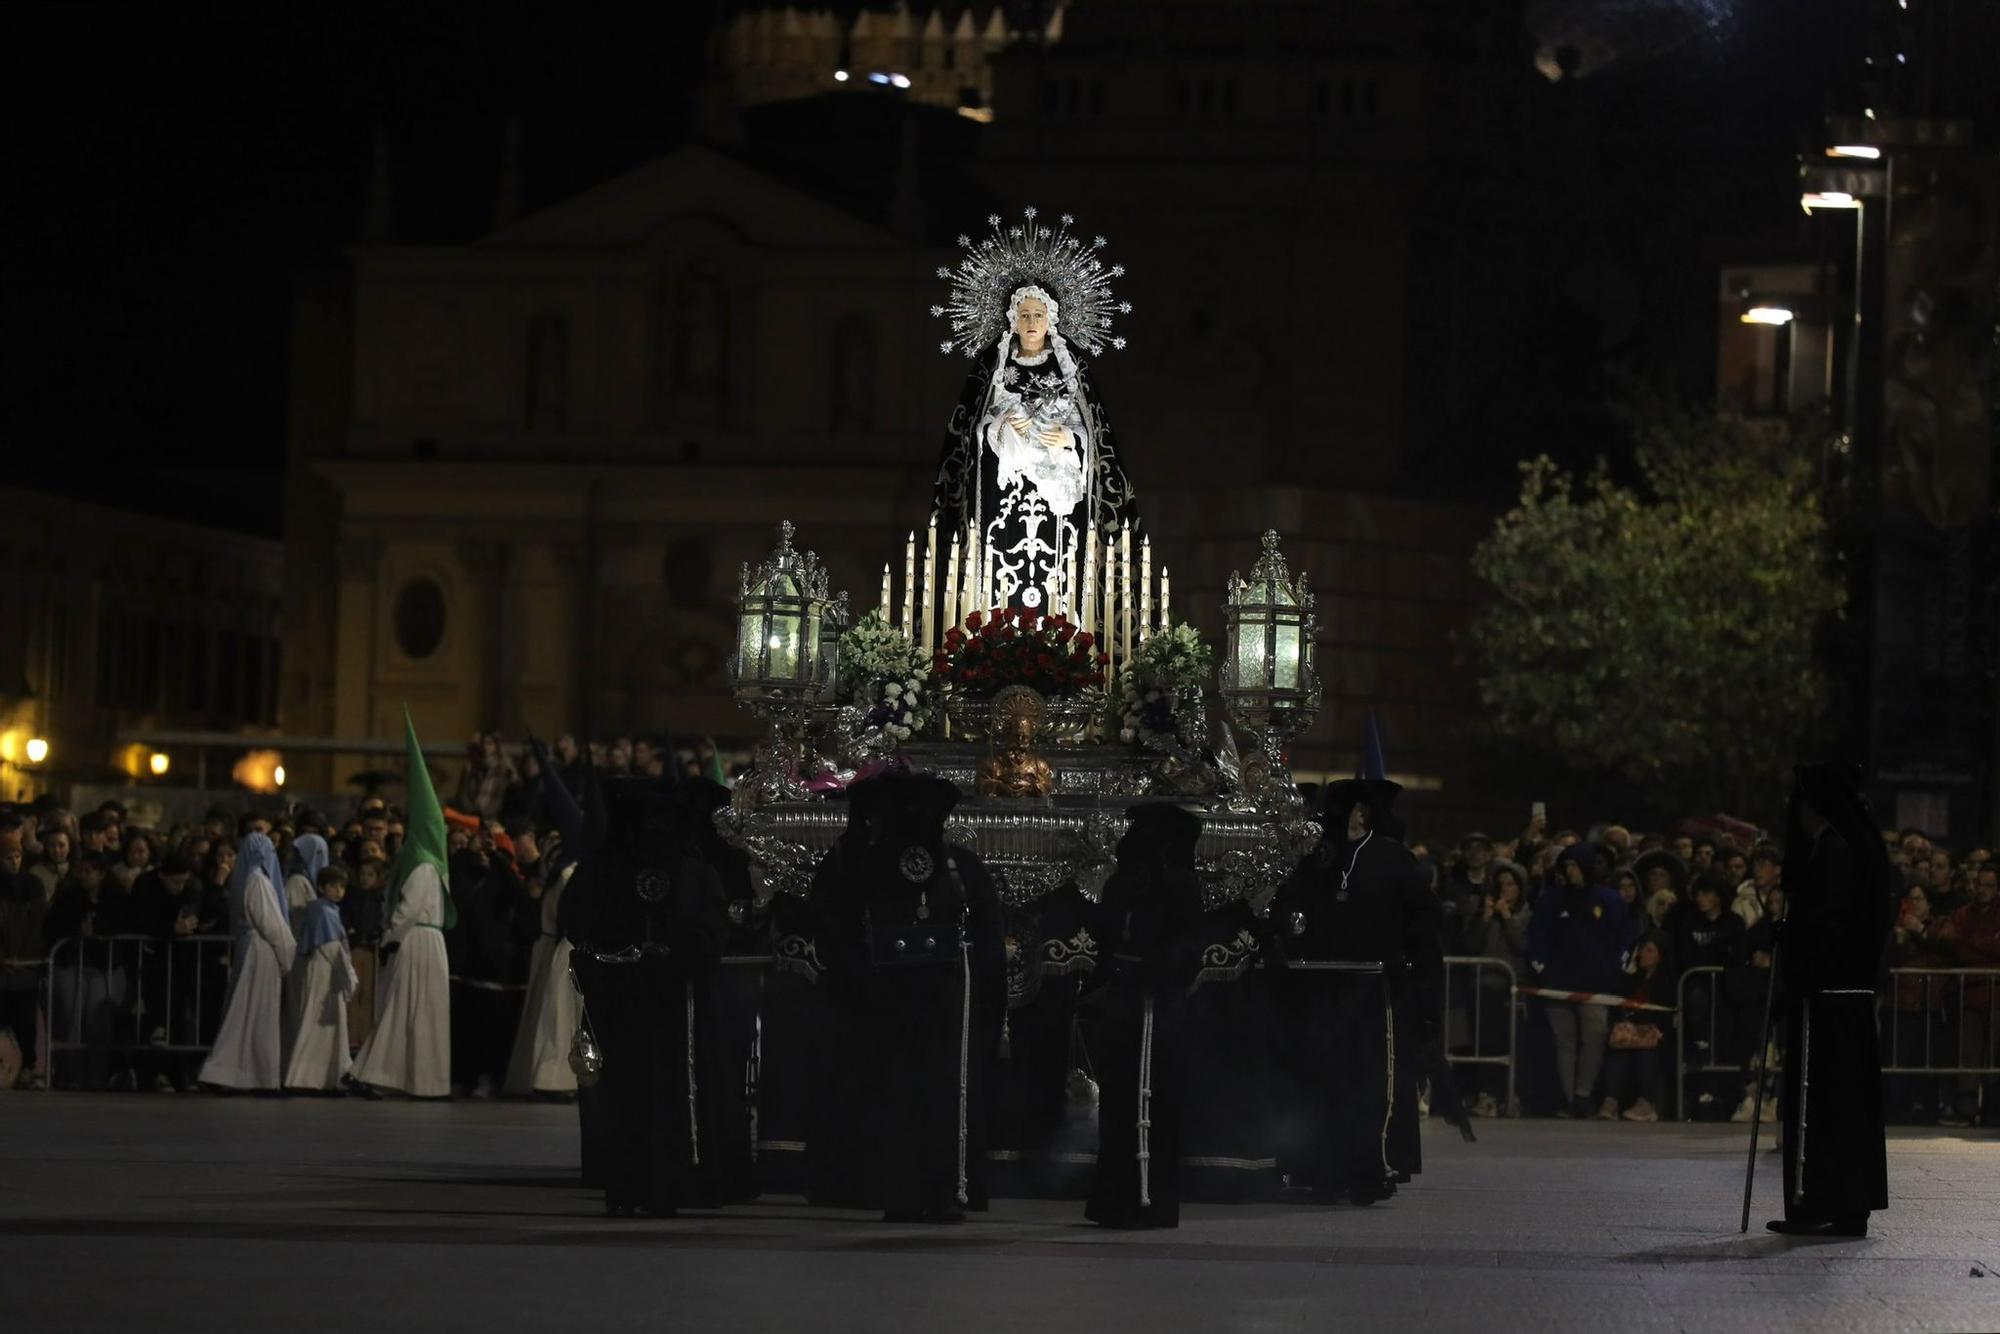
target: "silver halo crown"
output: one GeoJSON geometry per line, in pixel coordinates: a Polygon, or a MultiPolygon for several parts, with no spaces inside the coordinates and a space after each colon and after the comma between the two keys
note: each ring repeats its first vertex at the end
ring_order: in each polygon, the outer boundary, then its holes
{"type": "Polygon", "coordinates": [[[1113,316],[1131,313],[1130,303],[1114,299],[1110,282],[1125,275],[1123,266],[1103,264],[1099,254],[1106,242],[1102,236],[1086,241],[1070,232],[1074,219],[1065,213],[1056,226],[1037,222],[1037,209],[1023,210],[1024,223],[1003,227],[1000,215],[988,215],[991,234],[977,242],[962,234],[957,241],[965,253],[955,268],[938,268],[937,276],[951,284],[948,303],[930,307],[933,317],[949,319],[953,336],[939,343],[942,351],[962,350],[969,358],[994,345],[1008,328],[1007,313],[1014,292],[1029,285],[1047,291],[1060,308],[1060,335],[1092,355],[1126,346],[1124,338],[1111,335],[1113,316]]]}

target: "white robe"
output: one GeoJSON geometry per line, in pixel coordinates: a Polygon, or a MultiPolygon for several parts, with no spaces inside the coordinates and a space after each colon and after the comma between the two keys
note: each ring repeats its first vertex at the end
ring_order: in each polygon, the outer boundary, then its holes
{"type": "Polygon", "coordinates": [[[533,953],[525,1004],[508,1067],[503,1091],[511,1095],[576,1092],[577,1084],[567,1059],[569,1047],[578,1024],[578,999],[569,975],[572,944],[558,935],[556,923],[561,898],[573,868],[567,868],[556,885],[545,892],[540,905],[540,936],[533,953]]]}
{"type": "Polygon", "coordinates": [[[376,1025],[353,1065],[354,1079],[373,1086],[398,1090],[416,1097],[447,1097],[450,1091],[449,970],[443,931],[443,888],[435,868],[426,863],[413,870],[404,884],[394,915],[385,932],[382,943],[400,946],[387,964],[380,985],[383,989],[376,1025]]]}
{"type": "Polygon", "coordinates": [[[221,1025],[198,1079],[205,1083],[234,1089],[279,1089],[283,1074],[282,1051],[283,980],[297,949],[286,915],[279,909],[273,887],[261,871],[253,870],[228,898],[233,934],[231,980],[221,1025]]]}
{"type": "Polygon", "coordinates": [[[329,940],[292,971],[286,991],[288,1041],[283,1086],[289,1088],[337,1091],[351,1066],[347,1030],[346,999],[359,983],[344,940],[329,940]]]}
{"type": "Polygon", "coordinates": [[[295,938],[302,928],[305,910],[317,899],[317,888],[303,875],[295,873],[286,877],[285,888],[290,923],[295,938]]]}

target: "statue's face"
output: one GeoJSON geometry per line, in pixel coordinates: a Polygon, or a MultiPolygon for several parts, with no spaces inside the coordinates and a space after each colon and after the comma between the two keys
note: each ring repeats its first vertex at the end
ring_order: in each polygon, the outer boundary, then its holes
{"type": "Polygon", "coordinates": [[[1033,744],[1036,730],[1033,720],[1025,715],[1014,715],[1004,720],[1000,728],[1000,739],[1002,747],[1008,749],[1025,749],[1033,744]]]}
{"type": "Polygon", "coordinates": [[[1016,338],[1022,350],[1031,355],[1040,352],[1046,344],[1049,330],[1049,323],[1046,305],[1041,299],[1030,296],[1023,298],[1016,307],[1015,328],[1016,338]]]}

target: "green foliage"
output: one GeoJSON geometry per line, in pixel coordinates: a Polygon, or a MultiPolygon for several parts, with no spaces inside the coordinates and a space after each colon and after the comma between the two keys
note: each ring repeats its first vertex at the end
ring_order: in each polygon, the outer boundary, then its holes
{"type": "Polygon", "coordinates": [[[1825,519],[1814,481],[1812,432],[1724,418],[1655,401],[1639,401],[1627,412],[1642,480],[1637,488],[1614,482],[1601,460],[1586,478],[1572,477],[1544,456],[1523,463],[1521,497],[1474,552],[1472,569],[1498,593],[1472,627],[1482,698],[1498,731],[1509,740],[1547,750],[1575,770],[1616,774],[1682,801],[1745,803],[1758,789],[1781,784],[1802,738],[1821,720],[1830,692],[1813,650],[1817,627],[1843,608],[1845,587],[1825,552],[1825,519]]]}

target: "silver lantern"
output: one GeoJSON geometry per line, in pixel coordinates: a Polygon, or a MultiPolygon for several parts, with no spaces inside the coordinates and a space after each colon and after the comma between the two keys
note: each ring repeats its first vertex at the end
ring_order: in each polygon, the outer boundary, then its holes
{"type": "Polygon", "coordinates": [[[814,554],[793,549],[794,526],[786,521],[778,527],[778,546],[754,572],[745,563],[739,584],[737,648],[729,663],[735,695],[750,712],[767,720],[770,734],[757,755],[754,772],[745,779],[756,801],[799,800],[807,795],[799,782],[805,727],[817,701],[831,693],[836,676],[841,611],[829,592],[827,571],[814,554]]]}
{"type": "Polygon", "coordinates": [[[1313,643],[1316,632],[1315,600],[1302,573],[1294,581],[1280,552],[1278,533],[1266,530],[1262,539],[1263,550],[1247,581],[1232,571],[1227,588],[1224,653],[1219,668],[1219,692],[1229,719],[1258,740],[1260,755],[1245,766],[1245,791],[1275,814],[1296,815],[1301,803],[1283,756],[1288,743],[1312,726],[1322,699],[1313,661],[1313,643]]]}

